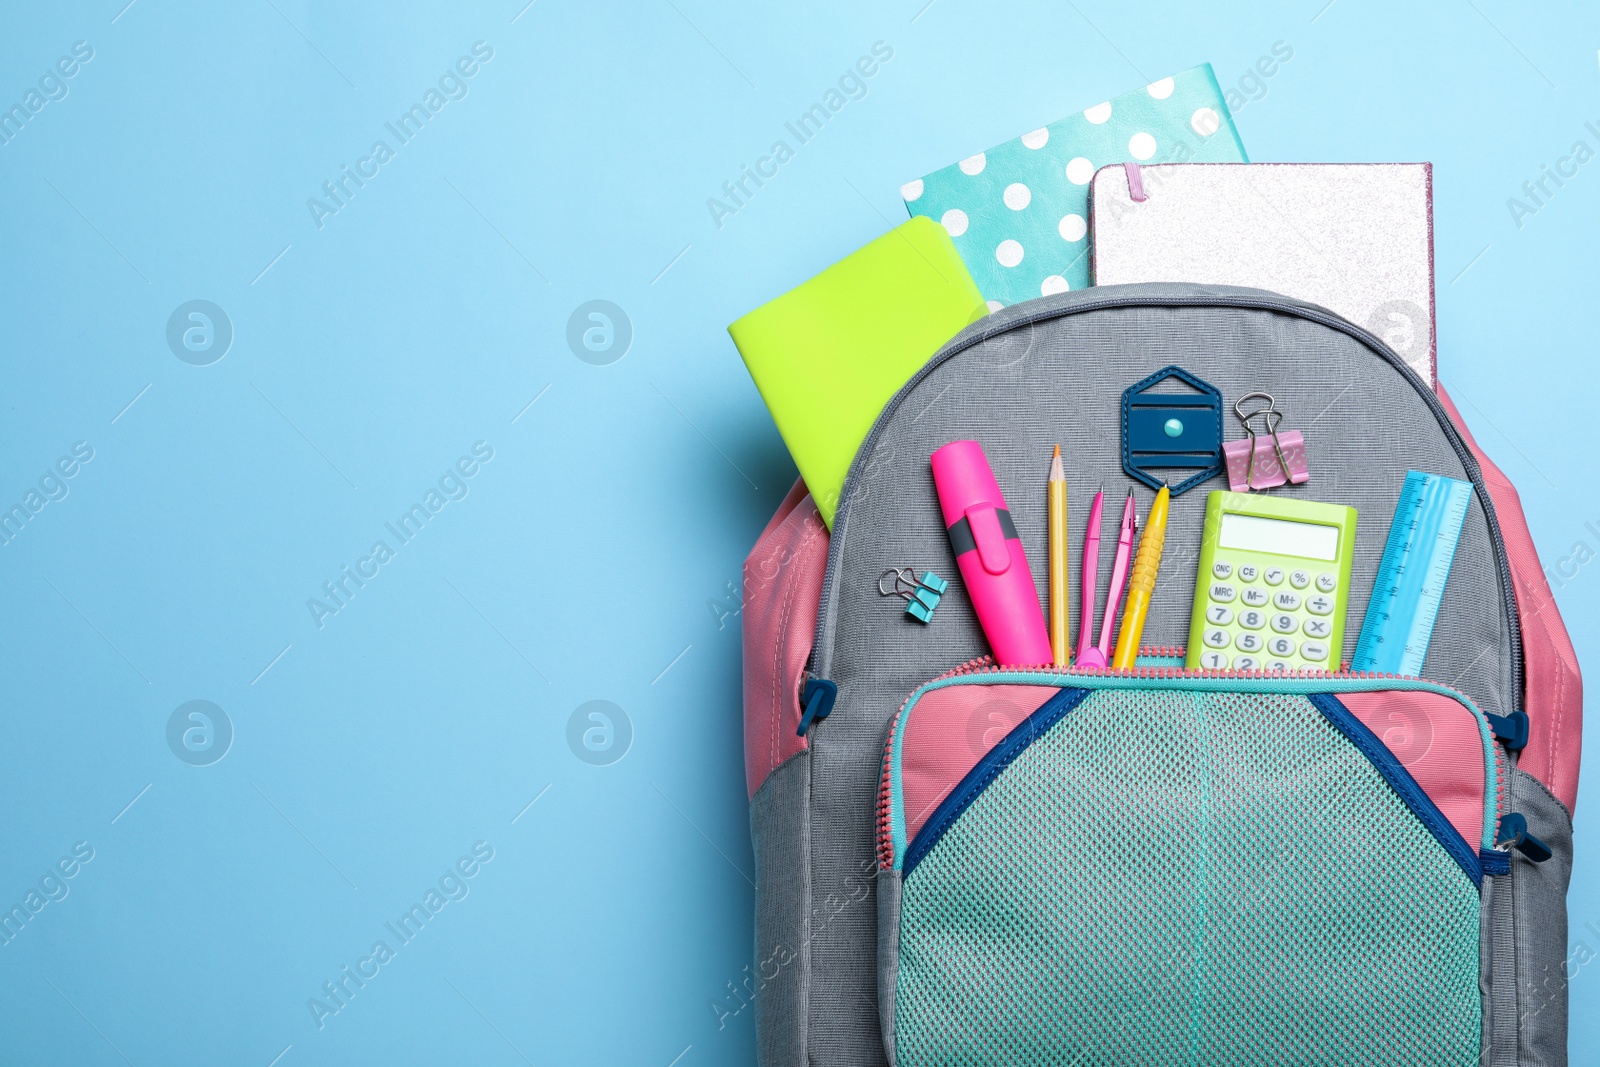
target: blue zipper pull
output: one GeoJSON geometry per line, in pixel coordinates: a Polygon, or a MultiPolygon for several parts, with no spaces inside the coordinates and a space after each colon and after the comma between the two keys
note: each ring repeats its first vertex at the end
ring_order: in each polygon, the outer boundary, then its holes
{"type": "Polygon", "coordinates": [[[1521,852],[1530,860],[1536,863],[1541,863],[1551,858],[1553,853],[1547,844],[1528,832],[1526,819],[1522,814],[1513,812],[1508,814],[1501,819],[1495,847],[1503,851],[1514,848],[1521,852]]]}
{"type": "Polygon", "coordinates": [[[818,678],[809,678],[804,684],[801,694],[801,701],[804,706],[804,710],[797,732],[798,736],[805,737],[813,723],[826,718],[831,712],[837,696],[837,686],[833,682],[818,678]]]}
{"type": "Polygon", "coordinates": [[[1489,714],[1485,716],[1496,738],[1503,742],[1508,750],[1515,752],[1524,749],[1529,739],[1529,719],[1525,712],[1518,711],[1506,716],[1500,716],[1489,714]]]}

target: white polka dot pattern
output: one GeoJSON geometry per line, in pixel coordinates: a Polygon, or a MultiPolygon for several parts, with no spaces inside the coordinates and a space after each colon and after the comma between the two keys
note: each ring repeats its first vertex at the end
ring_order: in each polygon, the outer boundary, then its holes
{"type": "MultiPolygon", "coordinates": [[[[1090,282],[1088,271],[1089,189],[1097,171],[1129,161],[1150,164],[1178,161],[1245,162],[1245,155],[1209,66],[1187,70],[1078,111],[900,186],[908,211],[939,221],[955,244],[991,310],[1030,299],[1086,288],[1090,282]]],[[[1122,180],[1119,174],[1106,173],[1100,180],[1122,180]]]]}

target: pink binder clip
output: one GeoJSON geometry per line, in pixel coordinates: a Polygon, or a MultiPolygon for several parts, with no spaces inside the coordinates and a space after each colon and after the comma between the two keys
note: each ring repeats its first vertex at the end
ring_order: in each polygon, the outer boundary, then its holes
{"type": "Polygon", "coordinates": [[[1240,398],[1233,407],[1244,428],[1248,438],[1224,443],[1223,448],[1230,490],[1241,493],[1289,484],[1301,484],[1309,480],[1303,436],[1297,431],[1279,432],[1283,413],[1276,411],[1274,398],[1265,392],[1253,392],[1240,398]],[[1264,400],[1268,406],[1247,413],[1242,409],[1245,403],[1253,399],[1264,400]],[[1250,421],[1259,417],[1263,422],[1263,433],[1259,436],[1250,421]]]}

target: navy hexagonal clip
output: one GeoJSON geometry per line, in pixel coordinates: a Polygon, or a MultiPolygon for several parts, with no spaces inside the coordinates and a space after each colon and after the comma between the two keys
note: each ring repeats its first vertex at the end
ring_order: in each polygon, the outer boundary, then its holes
{"type": "Polygon", "coordinates": [[[1167,483],[1173,497],[1223,472],[1222,437],[1222,396],[1215,387],[1173,364],[1126,388],[1121,403],[1122,462],[1125,473],[1156,490],[1167,483]],[[1181,383],[1188,389],[1158,388],[1173,381],[1181,383]],[[1181,481],[1173,480],[1185,472],[1193,472],[1181,481]],[[1159,472],[1172,472],[1172,477],[1158,477],[1159,472]]]}

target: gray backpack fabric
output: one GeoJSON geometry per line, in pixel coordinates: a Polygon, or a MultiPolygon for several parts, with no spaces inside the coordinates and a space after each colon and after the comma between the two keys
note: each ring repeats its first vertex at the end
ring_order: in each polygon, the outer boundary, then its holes
{"type": "MultiPolygon", "coordinates": [[[[877,847],[876,805],[890,721],[918,686],[989,651],[957,579],[930,626],[902,625],[878,591],[879,575],[902,565],[956,575],[927,463],[931,451],[954,439],[975,438],[983,444],[1026,548],[1042,599],[1046,584],[1044,462],[1058,441],[1067,465],[1074,534],[1102,482],[1110,502],[1123,494],[1118,413],[1124,388],[1174,363],[1217,387],[1228,401],[1255,390],[1275,395],[1287,428],[1304,433],[1311,465],[1310,483],[1275,491],[1355,506],[1360,514],[1342,661],[1350,659],[1405,472],[1417,468],[1470,481],[1477,487],[1422,675],[1461,691],[1491,717],[1523,711],[1523,633],[1507,550],[1479,464],[1438,399],[1382,342],[1332,313],[1276,294],[1234,287],[1152,284],[1096,288],[1028,302],[991,314],[951,341],[888,403],[856,456],[829,537],[791,537],[781,552],[802,588],[769,581],[746,605],[747,744],[754,745],[751,814],[758,873],[755,997],[761,1067],[882,1065],[892,1020],[880,1003],[879,913],[877,847]],[[801,552],[818,553],[828,548],[813,628],[787,619],[808,596],[801,552]],[[794,736],[812,678],[838,687],[830,714],[812,723],[803,742],[794,736]],[[751,615],[786,613],[780,637],[751,615]],[[790,679],[780,661],[803,654],[805,674],[790,679]]],[[[1514,856],[1509,875],[1484,879],[1482,897],[1483,1063],[1565,1065],[1565,893],[1570,864],[1570,813],[1538,781],[1515,770],[1515,751],[1506,749],[1506,802],[1556,854],[1542,865],[1514,856]]],[[[1161,573],[1143,640],[1146,646],[1185,646],[1206,490],[1224,486],[1217,480],[1173,499],[1161,573]]],[[[776,519],[751,559],[775,555],[776,519]]],[[[1077,627],[1079,582],[1073,576],[1070,613],[1077,627]]],[[[1105,590],[1112,554],[1102,551],[1100,590],[1105,590]]]]}

